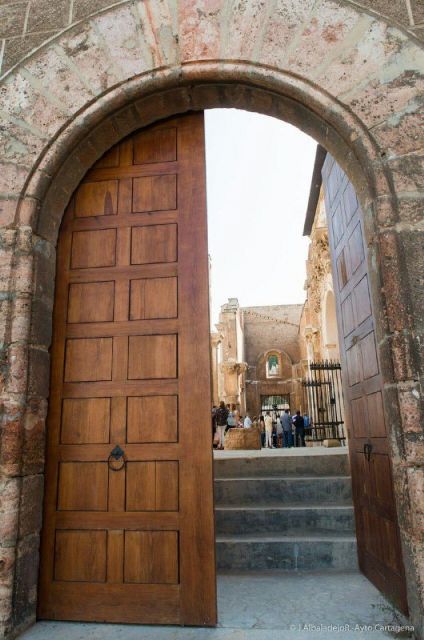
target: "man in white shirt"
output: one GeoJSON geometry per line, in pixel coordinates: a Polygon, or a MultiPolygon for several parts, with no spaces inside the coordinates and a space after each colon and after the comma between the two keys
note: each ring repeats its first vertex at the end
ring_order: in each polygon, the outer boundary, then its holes
{"type": "Polygon", "coordinates": [[[249,414],[247,413],[245,418],[244,421],[244,428],[250,428],[252,425],[252,420],[250,418],[249,414]]]}
{"type": "Polygon", "coordinates": [[[264,419],[265,423],[265,447],[268,448],[272,448],[272,440],[273,424],[272,417],[271,417],[269,412],[267,412],[264,419]]]}

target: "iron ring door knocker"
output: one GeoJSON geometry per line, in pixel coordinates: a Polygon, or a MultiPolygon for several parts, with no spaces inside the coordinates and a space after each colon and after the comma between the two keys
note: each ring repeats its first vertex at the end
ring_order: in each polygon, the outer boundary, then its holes
{"type": "Polygon", "coordinates": [[[110,470],[115,471],[119,471],[125,466],[126,462],[126,457],[124,452],[119,445],[116,445],[110,454],[108,458],[108,466],[110,470]]]}

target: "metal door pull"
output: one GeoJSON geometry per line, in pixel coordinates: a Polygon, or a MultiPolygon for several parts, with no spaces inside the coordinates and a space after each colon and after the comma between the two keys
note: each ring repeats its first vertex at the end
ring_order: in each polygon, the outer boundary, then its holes
{"type": "Polygon", "coordinates": [[[114,471],[119,471],[125,466],[126,462],[126,458],[125,453],[119,445],[116,445],[110,454],[108,460],[108,468],[114,471]]]}

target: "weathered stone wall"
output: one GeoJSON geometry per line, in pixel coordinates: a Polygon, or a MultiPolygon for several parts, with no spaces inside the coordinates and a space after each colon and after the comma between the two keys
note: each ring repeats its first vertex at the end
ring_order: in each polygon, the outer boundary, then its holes
{"type": "Polygon", "coordinates": [[[9,637],[34,620],[44,454],[44,429],[49,379],[49,354],[57,233],[66,204],[87,169],[112,145],[136,129],[164,117],[194,109],[236,107],[259,111],[285,120],[303,129],[326,147],[349,176],[361,201],[368,245],[373,304],[377,312],[379,347],[385,384],[385,408],[390,418],[393,469],[412,618],[422,638],[424,586],[424,450],[422,384],[424,371],[422,274],[424,161],[423,156],[423,101],[424,51],[419,41],[422,6],[419,1],[282,0],[234,2],[227,0],[124,0],[85,18],[83,12],[111,4],[94,1],[32,2],[0,2],[0,47],[3,72],[30,54],[3,76],[0,86],[0,282],[2,409],[1,443],[0,624],[9,637]]]}
{"type": "Polygon", "coordinates": [[[272,306],[259,306],[242,308],[244,322],[245,358],[248,366],[246,378],[247,407],[253,416],[261,413],[261,396],[270,395],[290,395],[291,399],[290,406],[297,407],[298,403],[297,383],[293,381],[294,364],[299,362],[301,350],[299,335],[299,324],[303,305],[276,305],[272,306]],[[280,379],[267,379],[266,370],[267,353],[273,350],[281,354],[281,374],[280,379]]]}
{"type": "MultiPolygon", "coordinates": [[[[297,305],[281,305],[248,307],[242,308],[244,323],[245,345],[245,359],[250,367],[256,367],[259,357],[267,351],[274,349],[279,350],[284,349],[292,362],[298,362],[300,358],[299,325],[303,304],[297,305]]],[[[264,369],[256,372],[257,379],[264,377],[265,373],[264,369]]]]}
{"type": "MultiPolygon", "coordinates": [[[[30,0],[3,0],[0,4],[0,74],[3,74],[47,40],[68,27],[90,16],[103,9],[119,3],[110,0],[30,0]]],[[[404,26],[417,37],[424,39],[424,5],[421,0],[362,0],[357,4],[368,8],[404,26]]],[[[161,4],[160,0],[156,4],[161,4]]]]}

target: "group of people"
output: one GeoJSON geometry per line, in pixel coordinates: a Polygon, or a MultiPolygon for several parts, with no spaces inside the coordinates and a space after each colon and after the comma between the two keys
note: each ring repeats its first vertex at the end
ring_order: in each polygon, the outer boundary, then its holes
{"type": "Polygon", "coordinates": [[[219,407],[214,406],[212,410],[212,424],[213,436],[217,443],[216,449],[224,449],[224,440],[226,431],[231,428],[244,428],[259,427],[261,434],[261,443],[263,448],[276,448],[280,447],[289,448],[295,446],[305,447],[305,433],[310,427],[310,419],[306,413],[302,416],[299,410],[292,416],[287,408],[281,415],[277,414],[274,420],[269,411],[265,415],[255,416],[252,420],[248,414],[243,418],[238,411],[235,405],[230,406],[221,401],[219,407]]]}
{"type": "Polygon", "coordinates": [[[266,412],[265,417],[260,416],[259,421],[261,428],[262,446],[268,448],[273,448],[282,447],[287,448],[294,447],[305,447],[305,430],[308,430],[310,426],[310,420],[306,413],[302,416],[299,409],[293,417],[288,408],[280,415],[277,414],[274,422],[269,412],[266,412]]]}

